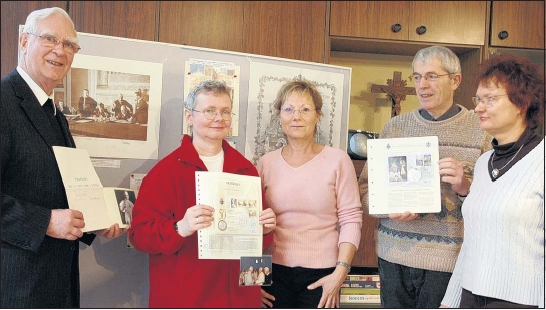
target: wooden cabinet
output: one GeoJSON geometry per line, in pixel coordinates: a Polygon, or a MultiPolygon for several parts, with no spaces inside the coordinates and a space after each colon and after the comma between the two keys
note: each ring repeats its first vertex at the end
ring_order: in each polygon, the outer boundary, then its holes
{"type": "Polygon", "coordinates": [[[2,44],[1,51],[1,76],[4,77],[17,66],[18,44],[18,33],[19,25],[24,25],[28,14],[35,10],[51,7],[59,7],[65,10],[67,9],[68,1],[1,1],[1,40],[2,44]]]}
{"type": "Polygon", "coordinates": [[[498,47],[530,48],[537,49],[545,49],[545,21],[544,17],[545,13],[545,5],[544,1],[492,1],[491,18],[490,45],[498,47]]]}
{"type": "Polygon", "coordinates": [[[160,42],[179,44],[231,51],[243,52],[243,1],[160,1],[160,9],[159,38],[160,42]]]}
{"type": "Polygon", "coordinates": [[[404,40],[408,40],[408,28],[409,20],[407,8],[409,8],[409,1],[331,1],[330,28],[330,35],[335,36],[339,36],[404,40]],[[396,25],[400,25],[400,30],[396,32],[392,28],[396,25]]]}
{"type": "Polygon", "coordinates": [[[442,43],[460,44],[481,45],[485,44],[486,12],[486,1],[410,1],[409,41],[422,41],[442,43]],[[426,32],[419,34],[420,30],[426,32]]]}
{"type": "Polygon", "coordinates": [[[384,1],[331,1],[330,36],[360,37],[364,38],[406,40],[410,41],[458,44],[481,45],[485,44],[486,10],[486,1],[394,1],[390,2],[384,1]]]}
{"type": "Polygon", "coordinates": [[[278,57],[323,63],[325,52],[325,39],[326,1],[244,1],[244,28],[243,51],[247,53],[278,57]]]}
{"type": "Polygon", "coordinates": [[[158,17],[157,10],[158,2],[154,1],[69,1],[69,14],[73,20],[76,30],[81,32],[136,39],[153,41],[157,41],[158,17]]]}

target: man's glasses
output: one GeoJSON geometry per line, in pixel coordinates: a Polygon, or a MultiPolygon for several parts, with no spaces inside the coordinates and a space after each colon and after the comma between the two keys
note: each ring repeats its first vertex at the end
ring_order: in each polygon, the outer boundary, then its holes
{"type": "Polygon", "coordinates": [[[489,108],[493,106],[493,105],[498,99],[498,97],[505,96],[509,95],[507,94],[502,94],[500,95],[490,96],[483,99],[479,97],[472,97],[472,100],[474,104],[476,107],[481,103],[485,104],[483,105],[489,108]]]}
{"type": "Polygon", "coordinates": [[[25,33],[30,34],[35,36],[39,38],[42,45],[42,46],[50,48],[54,48],[60,44],[62,44],[62,46],[65,52],[71,54],[76,54],[81,48],[78,44],[68,41],[61,42],[57,37],[50,35],[45,34],[43,35],[38,35],[33,33],[27,32],[25,33]]]}
{"type": "Polygon", "coordinates": [[[215,110],[211,109],[207,109],[203,111],[200,111],[192,109],[191,111],[203,113],[206,119],[210,120],[214,120],[217,114],[220,114],[223,119],[226,120],[231,120],[232,116],[235,115],[235,114],[228,110],[223,110],[219,112],[218,112],[215,110]]]}
{"type": "Polygon", "coordinates": [[[281,107],[280,111],[286,115],[292,115],[296,112],[294,111],[299,111],[301,115],[305,116],[314,111],[317,109],[312,109],[308,107],[301,107],[300,109],[296,109],[292,107],[281,107]]]}
{"type": "Polygon", "coordinates": [[[438,81],[440,77],[449,75],[454,73],[441,74],[441,75],[433,73],[428,73],[424,75],[425,76],[418,74],[413,74],[409,76],[410,81],[414,80],[417,84],[418,83],[420,82],[422,78],[429,81],[430,82],[434,82],[438,81]]]}

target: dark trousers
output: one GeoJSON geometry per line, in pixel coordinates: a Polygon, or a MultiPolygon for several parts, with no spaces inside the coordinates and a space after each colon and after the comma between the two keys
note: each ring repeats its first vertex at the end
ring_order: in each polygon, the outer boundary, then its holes
{"type": "Polygon", "coordinates": [[[299,267],[288,267],[276,264],[272,264],[272,286],[261,286],[264,290],[275,297],[275,301],[272,300],[273,308],[317,308],[323,291],[321,286],[313,290],[308,290],[307,286],[315,282],[321,278],[332,273],[335,268],[314,269],[299,267]]]}
{"type": "Polygon", "coordinates": [[[532,306],[519,304],[507,301],[494,298],[476,295],[469,291],[464,288],[462,292],[461,299],[460,308],[522,308],[538,308],[538,306],[532,306]]]}
{"type": "Polygon", "coordinates": [[[383,308],[438,308],[444,296],[452,273],[433,271],[409,267],[389,262],[379,258],[379,270],[381,285],[380,294],[381,304],[383,308]]]}

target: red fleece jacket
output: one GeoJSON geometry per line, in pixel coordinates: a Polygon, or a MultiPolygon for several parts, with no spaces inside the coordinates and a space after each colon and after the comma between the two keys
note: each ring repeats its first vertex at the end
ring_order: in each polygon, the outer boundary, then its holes
{"type": "MultiPolygon", "coordinates": [[[[184,135],[181,146],[156,164],[143,180],[133,211],[133,218],[129,234],[130,241],[137,250],[149,253],[149,270],[150,286],[149,307],[154,308],[260,308],[260,287],[239,286],[240,260],[198,260],[197,232],[185,238],[180,236],[174,229],[174,223],[184,217],[186,210],[196,204],[195,185],[195,171],[208,171],[192,144],[190,136],[184,135]]],[[[254,176],[258,176],[256,168],[236,150],[231,147],[227,142],[223,140],[224,160],[223,172],[254,176]]],[[[267,247],[273,240],[273,234],[264,237],[263,247],[267,247]]]]}

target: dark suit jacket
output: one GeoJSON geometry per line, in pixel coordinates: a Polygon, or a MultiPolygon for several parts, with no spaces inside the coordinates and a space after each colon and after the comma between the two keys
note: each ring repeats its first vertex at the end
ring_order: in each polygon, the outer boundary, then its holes
{"type": "Polygon", "coordinates": [[[91,97],[89,97],[85,98],[85,106],[84,103],[84,96],[80,97],[79,96],[79,100],[78,104],[79,110],[78,112],[83,116],[87,117],[92,116],[93,113],[97,107],[97,102],[91,97]]]}
{"type": "MultiPolygon", "coordinates": [[[[1,308],[50,308],[79,307],[79,274],[78,257],[79,247],[77,242],[52,238],[46,235],[52,209],[67,209],[68,204],[62,180],[52,148],[56,140],[48,118],[32,91],[15,69],[1,80],[1,180],[1,271],[1,308]]],[[[67,120],[58,109],[56,119],[61,126],[67,147],[75,147],[74,141],[69,131],[67,120]]],[[[94,238],[94,234],[85,234],[81,241],[90,244],[94,238]]]]}

